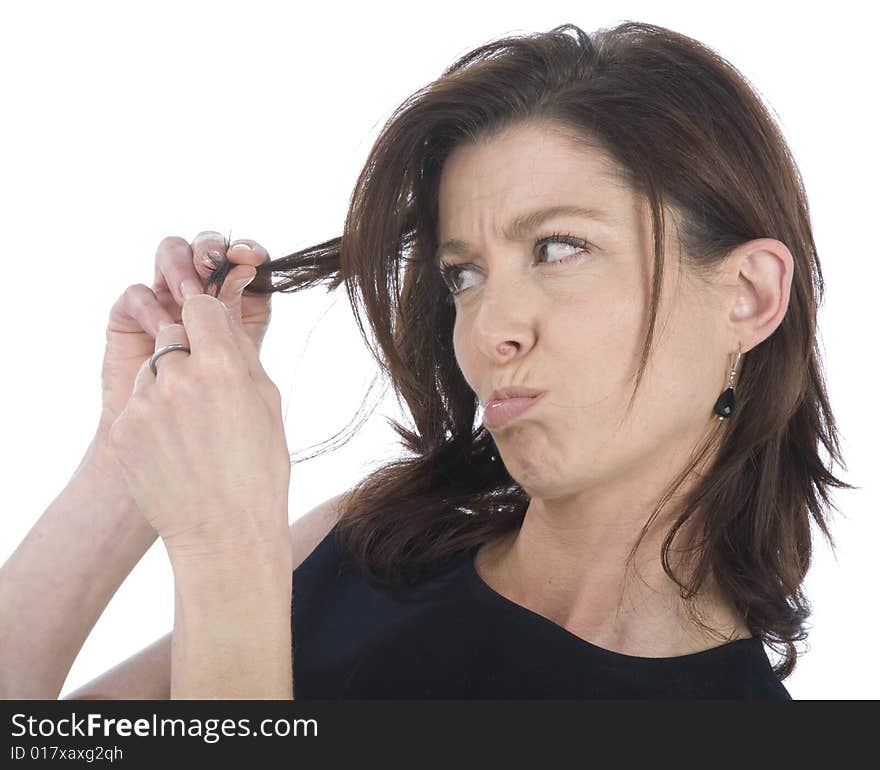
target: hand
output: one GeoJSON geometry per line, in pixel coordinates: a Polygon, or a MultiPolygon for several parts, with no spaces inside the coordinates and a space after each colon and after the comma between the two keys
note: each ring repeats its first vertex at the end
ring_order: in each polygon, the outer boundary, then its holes
{"type": "MultiPolygon", "coordinates": [[[[227,250],[225,239],[218,232],[204,231],[196,236],[191,245],[181,237],[169,236],[160,241],[155,258],[155,274],[152,288],[140,283],[129,286],[112,307],[106,332],[106,345],[102,370],[102,412],[97,435],[103,441],[110,426],[123,410],[131,394],[138,369],[155,350],[155,339],[162,324],[180,323],[184,298],[179,289],[182,279],[196,280],[201,288],[219,263],[212,263],[209,252],[216,252],[221,263],[224,258],[234,265],[223,284],[219,298],[232,307],[240,307],[241,322],[257,353],[271,317],[271,293],[261,294],[244,291],[243,295],[232,290],[232,283],[238,279],[254,273],[254,267],[268,262],[271,258],[264,248],[252,240],[239,240],[251,246],[251,251],[227,250]]],[[[265,288],[271,287],[271,276],[267,274],[256,278],[249,288],[261,285],[265,288]]]]}
{"type": "Polygon", "coordinates": [[[156,360],[158,374],[154,376],[146,359],[138,370],[132,395],[123,411],[110,427],[108,438],[129,489],[144,516],[162,538],[171,557],[210,556],[273,543],[287,535],[290,462],[282,418],[280,393],[263,368],[252,340],[242,328],[237,310],[204,293],[186,298],[182,310],[182,325],[172,324],[158,332],[155,349],[174,343],[186,344],[192,352],[170,351],[156,360]]]}

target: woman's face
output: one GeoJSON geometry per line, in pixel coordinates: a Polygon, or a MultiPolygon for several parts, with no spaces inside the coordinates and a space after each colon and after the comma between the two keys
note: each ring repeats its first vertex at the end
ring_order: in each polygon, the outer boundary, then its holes
{"type": "Polygon", "coordinates": [[[511,423],[491,431],[509,473],[533,497],[555,499],[641,478],[645,472],[672,476],[711,423],[713,405],[726,384],[730,336],[719,294],[687,273],[677,260],[678,242],[667,218],[667,256],[653,350],[631,413],[625,416],[647,328],[653,258],[649,210],[613,175],[612,167],[598,151],[577,147],[548,125],[521,125],[489,141],[457,147],[445,163],[440,181],[438,243],[454,238],[467,246],[439,252],[445,265],[469,266],[449,278],[462,292],[455,297],[454,351],[461,372],[484,406],[495,388],[526,385],[546,392],[541,400],[511,423]],[[515,218],[541,209],[565,205],[595,210],[596,216],[556,215],[528,231],[509,235],[508,228],[515,218]],[[575,240],[536,243],[556,232],[575,240]]]}

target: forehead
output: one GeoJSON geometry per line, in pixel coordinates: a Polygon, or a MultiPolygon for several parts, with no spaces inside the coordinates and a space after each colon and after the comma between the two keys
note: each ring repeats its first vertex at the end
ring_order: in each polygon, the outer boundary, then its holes
{"type": "Polygon", "coordinates": [[[608,156],[597,147],[578,144],[564,130],[550,124],[520,124],[492,137],[456,146],[444,163],[438,190],[438,239],[463,237],[487,224],[500,230],[527,211],[566,205],[591,209],[609,224],[631,201],[631,196],[608,156]]]}

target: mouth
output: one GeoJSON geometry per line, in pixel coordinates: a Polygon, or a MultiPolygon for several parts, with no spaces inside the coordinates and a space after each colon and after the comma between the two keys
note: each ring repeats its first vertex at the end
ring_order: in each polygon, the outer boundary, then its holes
{"type": "Polygon", "coordinates": [[[506,426],[520,416],[527,410],[534,407],[541,399],[544,394],[544,391],[531,391],[537,395],[514,395],[502,398],[494,398],[499,391],[495,391],[491,400],[486,405],[483,416],[483,423],[489,430],[498,429],[506,426]]]}
{"type": "Polygon", "coordinates": [[[532,388],[519,386],[512,386],[497,389],[493,391],[488,400],[487,405],[492,402],[512,398],[528,398],[540,396],[544,391],[532,388]]]}

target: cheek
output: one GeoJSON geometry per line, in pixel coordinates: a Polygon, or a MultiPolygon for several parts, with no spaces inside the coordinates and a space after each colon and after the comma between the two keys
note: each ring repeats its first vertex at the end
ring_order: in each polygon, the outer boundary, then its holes
{"type": "Polygon", "coordinates": [[[624,388],[631,387],[638,365],[641,348],[640,328],[641,324],[641,310],[629,297],[610,290],[601,292],[586,292],[568,297],[556,305],[557,310],[548,318],[545,327],[545,345],[555,351],[549,362],[563,380],[558,384],[564,386],[567,378],[572,386],[597,398],[612,398],[624,388]]]}
{"type": "Polygon", "coordinates": [[[723,370],[714,366],[711,353],[714,344],[709,329],[703,334],[693,334],[693,329],[699,328],[697,322],[692,322],[691,329],[680,327],[667,335],[666,344],[657,350],[651,381],[651,386],[645,398],[645,409],[662,411],[680,430],[689,426],[694,430],[710,421],[713,406],[722,389],[723,370]]]}
{"type": "Polygon", "coordinates": [[[476,375],[474,364],[474,358],[475,352],[472,348],[466,341],[467,337],[464,331],[464,325],[456,321],[453,330],[453,348],[456,362],[465,380],[475,393],[479,392],[478,385],[473,379],[476,375]]]}
{"type": "Polygon", "coordinates": [[[651,391],[656,394],[655,403],[659,402],[671,413],[677,413],[679,425],[699,427],[711,419],[712,408],[722,389],[724,372],[723,365],[714,352],[724,345],[717,333],[724,328],[718,324],[712,308],[684,282],[676,297],[670,299],[666,316],[658,315],[658,337],[655,343],[653,385],[651,391]]]}
{"type": "Polygon", "coordinates": [[[453,328],[452,338],[454,354],[459,366],[466,375],[467,371],[463,357],[467,354],[462,345],[462,336],[459,323],[456,323],[453,328]]]}

